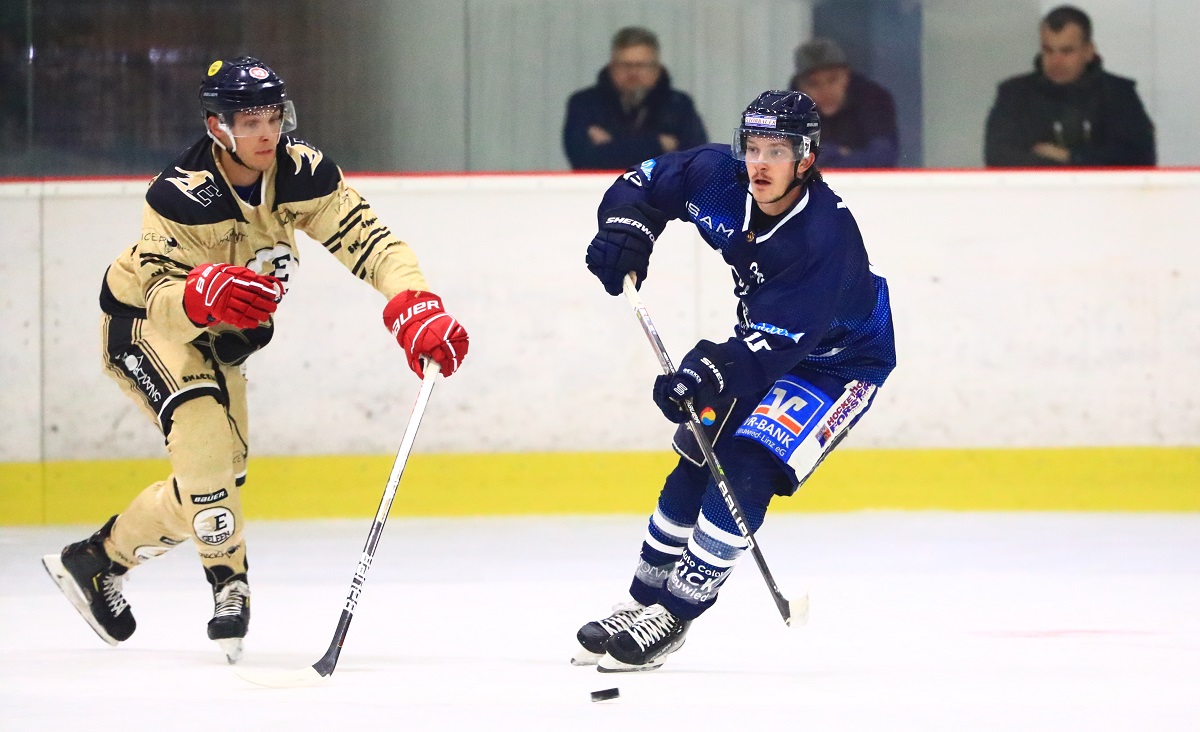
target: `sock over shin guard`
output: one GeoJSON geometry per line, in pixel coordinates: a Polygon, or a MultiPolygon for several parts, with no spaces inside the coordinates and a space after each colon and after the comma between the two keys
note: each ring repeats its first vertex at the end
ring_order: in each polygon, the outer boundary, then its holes
{"type": "MultiPolygon", "coordinates": [[[[724,497],[714,480],[709,479],[704,493],[701,511],[684,549],[656,600],[682,619],[695,619],[715,602],[720,588],[747,547],[746,541],[733,519],[724,497]]],[[[736,498],[749,530],[754,533],[762,525],[767,508],[773,496],[780,492],[787,492],[791,485],[788,475],[769,453],[759,447],[748,443],[736,442],[729,446],[723,459],[729,487],[736,498]]]]}
{"type": "Polygon", "coordinates": [[[699,512],[707,481],[707,471],[681,459],[673,471],[667,476],[654,513],[649,520],[630,592],[633,598],[646,605],[654,604],[668,576],[683,552],[699,512]]]}

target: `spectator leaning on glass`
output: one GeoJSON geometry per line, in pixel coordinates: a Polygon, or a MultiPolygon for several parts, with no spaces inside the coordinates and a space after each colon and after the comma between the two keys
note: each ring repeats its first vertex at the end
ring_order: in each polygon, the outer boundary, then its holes
{"type": "Polygon", "coordinates": [[[575,92],[569,99],[563,137],[566,154],[573,169],[624,169],[667,152],[693,147],[707,142],[707,134],[689,95],[672,88],[669,75],[660,62],[658,40],[653,32],[640,27],[627,27],[618,31],[612,40],[610,63],[599,72],[595,86],[575,92]]]}
{"type": "Polygon", "coordinates": [[[898,159],[898,140],[895,106],[892,96],[885,88],[851,69],[843,51],[834,41],[824,38],[815,38],[797,48],[795,55],[796,72],[791,84],[792,91],[801,91],[814,100],[822,121],[822,134],[820,160],[822,168],[873,168],[896,167],[898,159]]]}
{"type": "Polygon", "coordinates": [[[986,124],[985,161],[988,166],[1017,167],[1069,165],[1084,166],[1147,166],[1156,164],[1154,128],[1135,89],[1135,81],[1103,71],[1092,38],[1092,28],[1089,16],[1073,6],[1060,6],[1050,11],[1040,22],[1040,49],[1033,72],[1002,81],[986,124]]]}

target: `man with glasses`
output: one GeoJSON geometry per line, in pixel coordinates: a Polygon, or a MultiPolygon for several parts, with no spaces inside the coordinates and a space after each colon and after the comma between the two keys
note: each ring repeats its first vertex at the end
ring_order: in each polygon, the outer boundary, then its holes
{"type": "Polygon", "coordinates": [[[693,147],[708,142],[707,135],[690,96],[671,87],[670,77],[660,61],[658,40],[654,33],[644,28],[626,27],[617,32],[613,38],[609,65],[599,72],[595,86],[575,92],[569,100],[563,134],[564,147],[572,168],[578,170],[623,169],[666,152],[693,147]]]}
{"type": "Polygon", "coordinates": [[[673,443],[681,458],[663,485],[642,544],[626,602],[617,603],[611,615],[580,627],[575,665],[597,664],[604,673],[655,669],[683,644],[690,624],[715,603],[721,586],[748,545],[734,520],[694,438],[684,425],[694,407],[751,532],[759,529],[773,496],[791,496],[866,412],[896,363],[887,281],[871,271],[861,234],[847,204],[824,182],[816,164],[820,158],[821,122],[813,99],[799,92],[767,91],[745,108],[731,146],[714,144],[662,155],[632,168],[612,183],[598,207],[599,230],[586,251],[586,264],[610,295],[621,295],[625,276],[632,272],[638,285],[645,282],[652,248],[669,220],[688,221],[731,268],[740,319],[723,342],[699,341],[671,376],[657,376],[652,398],[668,420],[681,425],[673,443]]]}
{"type": "MultiPolygon", "coordinates": [[[[409,367],[420,376],[422,355],[433,359],[447,377],[456,371],[468,351],[468,335],[430,290],[411,250],[382,224],[365,200],[345,183],[340,169],[317,148],[289,134],[296,126],[296,112],[282,79],[261,61],[248,56],[212,62],[201,82],[199,98],[208,132],[151,183],[146,196],[140,236],[106,271],[99,296],[105,371],[163,432],[172,474],[142,490],[124,511],[108,520],[93,536],[42,558],[47,571],[94,631],[111,646],[130,638],[137,625],[120,587],[129,569],[186,541],[195,545],[214,597],[214,613],[206,628],[232,664],[239,659],[251,612],[240,490],[245,481],[249,442],[245,361],[272,339],[275,313],[299,264],[294,235],[298,229],[317,241],[348,270],[390,299],[383,312],[384,324],[405,350],[409,367]]],[[[346,317],[335,300],[325,304],[331,320],[346,317]]]]}

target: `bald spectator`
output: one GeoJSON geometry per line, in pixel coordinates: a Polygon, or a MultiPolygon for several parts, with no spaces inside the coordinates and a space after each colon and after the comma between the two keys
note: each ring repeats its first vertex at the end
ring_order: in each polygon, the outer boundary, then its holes
{"type": "Polygon", "coordinates": [[[1087,14],[1075,7],[1063,5],[1052,10],[1042,19],[1039,29],[1041,52],[1035,59],[1035,71],[1001,82],[986,125],[985,161],[988,166],[1011,167],[1058,166],[1153,166],[1156,162],[1154,128],[1135,89],[1135,81],[1103,71],[1092,37],[1092,24],[1087,14]]]}
{"type": "Polygon", "coordinates": [[[815,38],[797,48],[795,55],[796,73],[791,82],[792,91],[802,91],[814,100],[820,116],[822,129],[819,161],[822,168],[887,168],[896,167],[899,155],[895,105],[891,94],[882,86],[851,69],[844,52],[834,41],[826,38],[815,38]]]}
{"type": "Polygon", "coordinates": [[[689,95],[672,88],[669,75],[660,62],[658,38],[651,31],[637,27],[626,27],[617,32],[612,41],[610,62],[598,75],[595,86],[575,92],[569,99],[563,134],[565,151],[573,169],[625,169],[667,152],[697,146],[708,142],[707,134],[689,95]]]}

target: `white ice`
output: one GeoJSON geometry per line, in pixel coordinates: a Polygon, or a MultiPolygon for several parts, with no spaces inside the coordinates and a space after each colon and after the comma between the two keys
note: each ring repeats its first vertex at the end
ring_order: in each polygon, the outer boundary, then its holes
{"type": "MultiPolygon", "coordinates": [[[[236,676],[204,632],[212,600],[194,551],[185,546],[134,571],[125,589],[138,620],[137,634],[116,649],[103,645],[45,575],[38,558],[86,535],[96,527],[5,528],[0,530],[0,725],[2,730],[445,730],[940,730],[1200,730],[1200,515],[867,513],[770,516],[760,538],[764,554],[785,596],[811,595],[811,621],[793,630],[782,623],[752,560],[745,558],[714,608],[693,625],[687,644],[657,672],[609,675],[569,665],[576,628],[623,599],[644,527],[644,516],[389,521],[335,674],[315,688],[277,690],[253,687],[236,676]],[[593,704],[588,692],[618,686],[620,699],[593,704]]],[[[329,643],[370,523],[366,520],[254,523],[248,528],[254,613],[242,666],[302,668],[318,660],[329,643]]]]}

